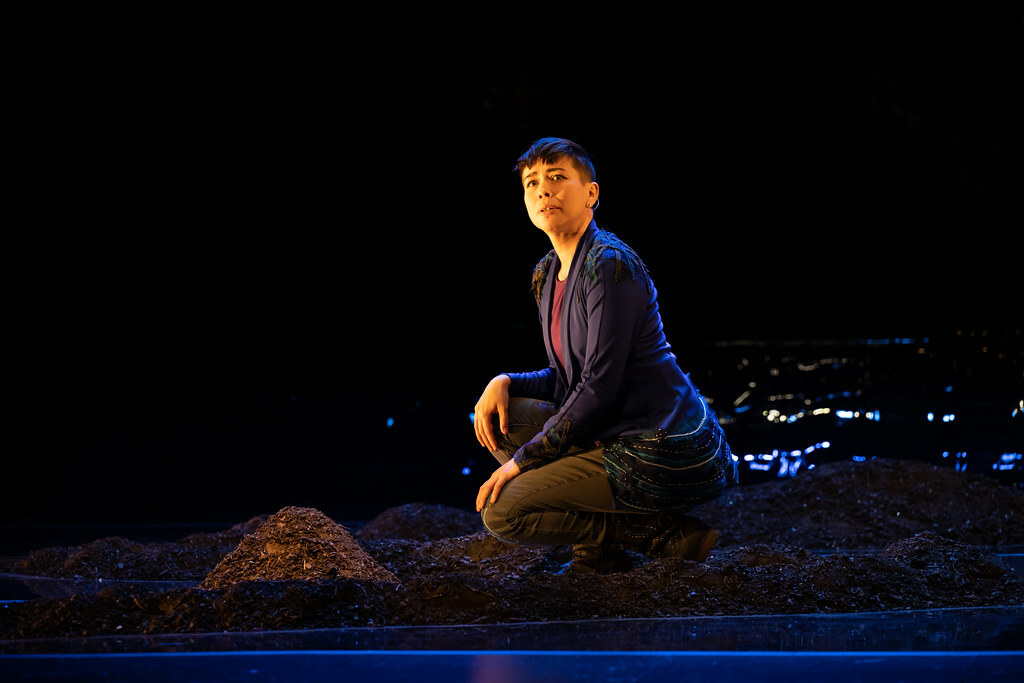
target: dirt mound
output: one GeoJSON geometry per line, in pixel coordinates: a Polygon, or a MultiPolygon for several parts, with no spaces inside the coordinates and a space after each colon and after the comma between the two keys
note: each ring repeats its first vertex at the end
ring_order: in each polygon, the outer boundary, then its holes
{"type": "Polygon", "coordinates": [[[719,547],[772,541],[809,548],[856,549],[881,547],[926,530],[966,544],[988,546],[1024,544],[1024,491],[996,483],[990,478],[916,461],[871,460],[864,462],[841,462],[824,464],[794,477],[757,485],[730,489],[719,500],[701,507],[697,515],[723,532],[719,547]]]}
{"type": "Polygon", "coordinates": [[[925,573],[928,580],[952,586],[963,586],[977,581],[1003,577],[1007,570],[991,555],[978,547],[960,544],[930,532],[924,532],[913,537],[899,541],[886,547],[881,553],[881,557],[892,559],[902,565],[925,573]]]}
{"type": "Polygon", "coordinates": [[[286,507],[270,517],[252,533],[244,537],[236,549],[232,551],[212,570],[199,587],[205,590],[224,587],[242,582],[302,580],[311,581],[351,578],[369,581],[398,582],[394,575],[382,567],[366,553],[350,533],[321,512],[310,508],[286,507]]]}
{"type": "Polygon", "coordinates": [[[119,537],[112,537],[96,540],[82,546],[45,548],[33,551],[25,558],[14,562],[4,570],[21,575],[66,578],[150,581],[178,581],[201,580],[231,551],[235,549],[244,537],[256,529],[267,517],[263,515],[214,533],[195,533],[175,542],[143,544],[119,537]]]}
{"type": "Polygon", "coordinates": [[[360,541],[375,540],[384,538],[423,541],[462,536],[472,534],[482,529],[482,522],[479,514],[435,504],[412,503],[388,509],[363,526],[356,535],[360,541]]]}

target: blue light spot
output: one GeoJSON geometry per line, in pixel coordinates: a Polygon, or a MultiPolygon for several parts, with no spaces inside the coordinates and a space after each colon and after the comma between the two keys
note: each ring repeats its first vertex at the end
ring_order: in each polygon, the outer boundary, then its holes
{"type": "Polygon", "coordinates": [[[387,427],[390,428],[394,426],[395,422],[394,418],[392,417],[388,417],[386,423],[387,427]]]}
{"type": "Polygon", "coordinates": [[[462,468],[462,474],[467,476],[470,475],[471,471],[469,467],[467,466],[466,466],[462,468]]]}

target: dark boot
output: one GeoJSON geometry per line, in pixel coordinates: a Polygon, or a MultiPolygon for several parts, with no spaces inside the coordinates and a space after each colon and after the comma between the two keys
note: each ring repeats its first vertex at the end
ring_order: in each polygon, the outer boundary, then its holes
{"type": "Polygon", "coordinates": [[[654,514],[650,515],[615,515],[614,543],[653,557],[675,557],[704,562],[721,534],[696,518],[680,514],[654,514]]]}
{"type": "Polygon", "coordinates": [[[683,515],[679,519],[678,524],[671,533],[659,538],[657,546],[652,545],[652,551],[656,556],[675,557],[703,562],[707,557],[720,536],[719,531],[712,528],[698,519],[683,515]]]}
{"type": "Polygon", "coordinates": [[[629,571],[632,567],[632,563],[628,555],[624,550],[607,545],[573,545],[574,558],[565,570],[573,573],[598,574],[604,574],[629,571]]]}

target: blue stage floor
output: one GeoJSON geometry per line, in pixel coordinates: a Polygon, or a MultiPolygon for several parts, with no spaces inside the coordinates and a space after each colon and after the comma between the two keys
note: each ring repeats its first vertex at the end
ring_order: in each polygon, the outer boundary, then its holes
{"type": "Polygon", "coordinates": [[[828,680],[833,682],[860,681],[1022,680],[1024,673],[1024,606],[866,613],[589,621],[442,627],[390,627],[254,633],[109,637],[0,643],[0,680],[5,681],[370,681],[465,682],[546,681],[657,681],[700,679],[757,681],[828,680]]]}
{"type": "Polygon", "coordinates": [[[171,655],[92,655],[0,659],[0,673],[5,681],[213,681],[225,683],[267,681],[406,681],[452,683],[535,683],[549,681],[597,681],[629,683],[698,680],[760,682],[801,680],[842,682],[867,681],[874,683],[893,681],[1020,681],[1023,672],[1021,652],[879,653],[805,652],[636,652],[456,651],[379,653],[368,651],[293,651],[171,655]]]}

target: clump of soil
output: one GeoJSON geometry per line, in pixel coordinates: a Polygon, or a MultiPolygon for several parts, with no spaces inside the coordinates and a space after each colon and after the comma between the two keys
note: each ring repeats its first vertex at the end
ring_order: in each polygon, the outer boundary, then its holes
{"type": "Polygon", "coordinates": [[[480,516],[476,513],[444,506],[419,503],[411,503],[386,510],[365,525],[356,534],[361,541],[400,538],[412,541],[425,541],[467,535],[475,532],[481,528],[480,516]]]}
{"type": "Polygon", "coordinates": [[[701,507],[698,516],[722,531],[721,546],[769,541],[818,549],[880,548],[918,532],[930,531],[965,544],[987,546],[1024,544],[1024,490],[996,484],[991,478],[920,462],[876,459],[864,462],[840,462],[821,465],[798,476],[757,485],[730,488],[719,500],[701,507]]]}
{"type": "Polygon", "coordinates": [[[194,577],[193,586],[160,591],[125,583],[67,598],[8,603],[0,614],[0,652],[17,651],[17,639],[93,635],[301,629],[375,625],[432,625],[588,619],[867,611],[1024,604],[1024,581],[1002,565],[990,549],[1024,542],[1024,492],[983,478],[914,462],[875,461],[822,465],[795,478],[735,489],[695,513],[724,531],[721,543],[705,562],[635,556],[632,571],[604,576],[576,575],[562,570],[571,557],[568,547],[535,548],[505,543],[484,532],[476,514],[439,506],[415,504],[388,510],[353,535],[315,509],[289,508],[224,533],[246,533],[211,566],[214,542],[194,544],[200,557],[184,563],[185,551],[166,544],[147,546],[115,538],[76,548],[39,550],[13,569],[60,577],[76,571],[133,579],[194,577]],[[209,568],[203,577],[195,577],[195,569],[205,563],[209,568]],[[186,563],[177,575],[167,568],[186,563]]]}
{"type": "Polygon", "coordinates": [[[549,548],[527,546],[503,542],[483,529],[469,535],[426,542],[418,542],[405,539],[380,539],[363,542],[367,551],[403,581],[423,577],[454,573],[468,573],[491,580],[513,580],[542,573],[558,572],[573,557],[569,546],[549,548]]]}
{"type": "Polygon", "coordinates": [[[286,507],[266,520],[252,533],[244,537],[237,547],[225,556],[199,585],[200,589],[207,590],[226,587],[243,582],[296,580],[317,581],[346,578],[397,583],[397,579],[364,551],[349,532],[318,510],[308,508],[286,507]]]}
{"type": "Polygon", "coordinates": [[[220,532],[192,534],[176,542],[143,544],[118,537],[98,539],[82,546],[45,548],[33,551],[3,570],[21,575],[76,579],[167,581],[203,580],[228,553],[235,549],[246,535],[252,532],[267,518],[264,514],[220,532]]]}

